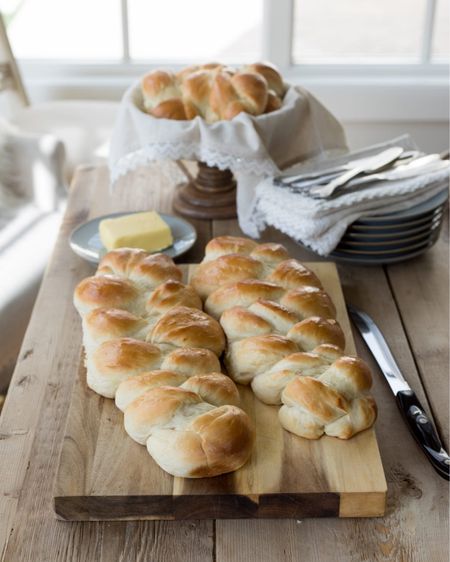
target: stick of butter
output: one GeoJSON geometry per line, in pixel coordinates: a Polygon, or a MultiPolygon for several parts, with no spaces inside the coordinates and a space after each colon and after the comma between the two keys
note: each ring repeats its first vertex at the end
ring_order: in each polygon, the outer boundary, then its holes
{"type": "Polygon", "coordinates": [[[117,218],[105,219],[100,222],[99,229],[100,237],[103,244],[108,251],[114,249],[122,247],[140,248],[150,252],[155,252],[166,248],[172,244],[173,240],[170,228],[157,212],[151,211],[125,215],[117,218]]]}

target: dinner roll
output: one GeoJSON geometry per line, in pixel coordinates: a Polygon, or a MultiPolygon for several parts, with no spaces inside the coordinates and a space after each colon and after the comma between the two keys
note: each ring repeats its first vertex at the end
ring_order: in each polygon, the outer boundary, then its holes
{"type": "Polygon", "coordinates": [[[246,463],[249,458],[254,445],[255,435],[253,427],[247,414],[234,406],[226,405],[218,408],[206,409],[204,413],[192,418],[187,425],[185,431],[181,431],[175,427],[160,429],[154,429],[147,441],[147,448],[149,452],[162,468],[172,475],[180,477],[199,478],[213,476],[237,470],[246,463]]]}
{"type": "Polygon", "coordinates": [[[218,322],[203,312],[199,310],[183,306],[179,306],[172,309],[161,317],[153,329],[151,335],[151,342],[155,344],[177,347],[202,348],[210,350],[219,356],[225,348],[225,340],[223,332],[218,322]]]}
{"type": "Polygon", "coordinates": [[[156,369],[161,365],[162,355],[158,347],[150,343],[130,338],[119,338],[105,342],[98,346],[92,354],[87,354],[86,360],[87,370],[87,383],[90,388],[99,394],[108,398],[113,398],[120,383],[128,378],[141,372],[156,369]]]}

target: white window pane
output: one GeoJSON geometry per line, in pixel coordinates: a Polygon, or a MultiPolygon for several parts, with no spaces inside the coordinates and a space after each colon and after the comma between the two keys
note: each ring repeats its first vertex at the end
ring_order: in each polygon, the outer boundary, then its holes
{"type": "Polygon", "coordinates": [[[130,52],[132,58],[149,60],[187,63],[216,60],[223,62],[251,62],[261,58],[261,40],[262,0],[229,0],[219,4],[210,0],[147,0],[129,0],[130,52]]]}
{"type": "Polygon", "coordinates": [[[120,0],[27,0],[16,2],[18,11],[14,11],[12,0],[0,0],[0,8],[4,10],[10,42],[16,58],[45,59],[119,59],[122,55],[120,12],[120,0]]]}
{"type": "Polygon", "coordinates": [[[450,9],[449,11],[450,0],[437,0],[437,8],[435,18],[434,30],[432,48],[432,58],[437,61],[442,60],[447,61],[450,57],[450,9]]]}
{"type": "Polygon", "coordinates": [[[320,62],[339,60],[345,63],[352,62],[381,62],[385,63],[403,61],[417,62],[421,52],[426,0],[295,0],[293,59],[295,63],[320,62]]]}

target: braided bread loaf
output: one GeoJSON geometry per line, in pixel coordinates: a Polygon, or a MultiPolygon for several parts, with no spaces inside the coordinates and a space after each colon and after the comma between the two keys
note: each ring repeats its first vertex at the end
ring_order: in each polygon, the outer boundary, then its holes
{"type": "Polygon", "coordinates": [[[269,404],[284,404],[278,414],[283,427],[298,435],[309,438],[319,438],[323,433],[342,438],[348,438],[372,425],[376,417],[376,405],[372,398],[366,395],[371,385],[370,371],[359,358],[344,357],[345,338],[341,328],[335,319],[336,313],[334,305],[315,274],[296,260],[290,259],[284,247],[278,244],[258,244],[248,239],[225,236],[214,239],[207,245],[204,259],[195,272],[191,283],[205,302],[205,310],[220,321],[228,341],[225,360],[229,375],[237,382],[250,385],[258,398],[269,404]]]}
{"type": "Polygon", "coordinates": [[[148,451],[157,463],[172,475],[187,477],[213,476],[238,469],[250,456],[254,439],[254,431],[248,415],[237,407],[239,396],[236,386],[228,377],[220,373],[219,358],[225,346],[224,334],[218,322],[201,310],[202,302],[192,287],[181,283],[182,273],[169,257],[161,254],[150,255],[140,250],[122,249],[110,252],[101,260],[96,275],[82,280],[75,289],[74,304],[82,318],[84,347],[86,353],[87,383],[90,388],[103,396],[116,399],[116,404],[124,413],[125,429],[134,440],[147,445],[148,451]]]}
{"type": "Polygon", "coordinates": [[[205,65],[189,66],[176,74],[165,70],[155,70],[142,77],[141,88],[144,109],[154,117],[181,120],[190,120],[197,116],[204,118],[210,124],[220,120],[230,120],[243,111],[255,116],[279,109],[286,89],[282,79],[275,67],[267,63],[256,63],[236,70],[218,63],[210,63],[205,65]]]}

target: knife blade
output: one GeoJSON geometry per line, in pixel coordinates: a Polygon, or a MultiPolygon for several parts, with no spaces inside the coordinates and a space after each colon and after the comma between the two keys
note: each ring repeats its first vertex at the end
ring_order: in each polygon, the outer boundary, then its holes
{"type": "Polygon", "coordinates": [[[309,190],[310,194],[319,198],[326,198],[330,196],[339,188],[347,184],[350,180],[363,174],[378,172],[394,162],[405,150],[401,147],[391,147],[378,154],[372,158],[367,160],[365,164],[347,171],[325,185],[319,185],[314,187],[309,190]]]}
{"type": "MultiPolygon", "coordinates": [[[[317,180],[327,176],[335,176],[341,173],[356,167],[364,166],[375,156],[381,153],[376,153],[371,155],[352,159],[342,164],[326,168],[316,169],[296,174],[286,172],[274,178],[274,184],[287,187],[298,182],[313,180],[317,181],[317,180]]],[[[405,150],[398,156],[398,161],[405,161],[423,154],[416,150],[405,150]]]]}
{"type": "Polygon", "coordinates": [[[378,364],[396,398],[397,404],[410,431],[420,447],[427,457],[438,474],[446,480],[450,480],[450,457],[443,447],[433,423],[425,411],[416,395],[404,377],[384,337],[378,327],[370,316],[350,305],[346,305],[350,316],[378,364]]]}

